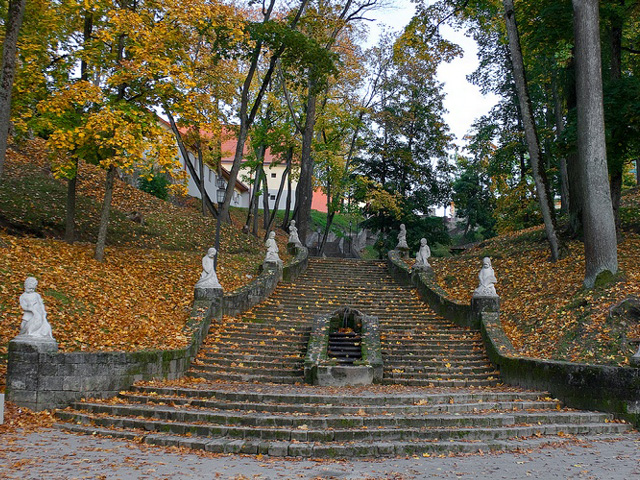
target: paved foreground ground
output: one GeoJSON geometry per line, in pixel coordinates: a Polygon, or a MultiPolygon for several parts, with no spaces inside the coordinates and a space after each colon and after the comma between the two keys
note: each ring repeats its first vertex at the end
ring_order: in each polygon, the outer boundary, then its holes
{"type": "Polygon", "coordinates": [[[189,451],[146,446],[124,441],[71,434],[51,429],[25,435],[7,434],[0,437],[0,478],[15,479],[214,479],[418,479],[425,478],[470,479],[597,479],[608,480],[640,478],[640,435],[636,433],[622,436],[614,440],[605,439],[556,447],[548,447],[528,452],[438,458],[429,457],[347,461],[323,461],[271,459],[266,457],[194,454],[189,451]]]}

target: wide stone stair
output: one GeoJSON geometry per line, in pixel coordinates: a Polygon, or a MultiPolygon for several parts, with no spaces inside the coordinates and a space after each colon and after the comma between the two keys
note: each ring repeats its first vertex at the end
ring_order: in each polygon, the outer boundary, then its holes
{"type": "Polygon", "coordinates": [[[435,315],[418,297],[414,289],[394,283],[383,262],[311,258],[307,271],[294,283],[279,285],[272,297],[240,317],[213,328],[186,378],[176,382],[152,382],[139,385],[113,399],[78,402],[57,414],[64,429],[135,439],[151,444],[183,446],[215,452],[324,457],[385,456],[516,449],[572,440],[574,436],[615,435],[630,430],[627,424],[616,422],[607,414],[569,410],[544,392],[525,391],[499,385],[499,375],[488,362],[479,334],[459,327],[435,315]],[[345,305],[379,317],[384,361],[383,385],[352,387],[320,387],[303,385],[303,362],[313,316],[330,313],[345,305]]]}

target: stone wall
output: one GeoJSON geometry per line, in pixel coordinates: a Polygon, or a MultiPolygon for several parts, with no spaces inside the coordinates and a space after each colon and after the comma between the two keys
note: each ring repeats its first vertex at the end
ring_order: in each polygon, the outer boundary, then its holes
{"type": "Polygon", "coordinates": [[[501,325],[498,304],[491,306],[478,302],[473,306],[459,303],[447,298],[446,292],[435,283],[432,276],[424,273],[411,273],[408,266],[402,260],[398,252],[392,250],[388,257],[389,270],[398,281],[416,286],[421,297],[438,313],[460,325],[465,325],[481,331],[487,352],[491,360],[499,370],[503,381],[510,385],[547,391],[570,407],[574,408],[606,411],[640,426],[640,369],[636,368],[574,363],[521,357],[512,345],[501,325]]]}
{"type": "MultiPolygon", "coordinates": [[[[6,395],[7,400],[34,410],[63,407],[82,398],[115,396],[120,390],[127,389],[136,381],[158,379],[176,379],[182,377],[188,369],[212,323],[221,319],[222,314],[236,315],[265,300],[272,293],[283,274],[281,268],[267,268],[252,283],[222,297],[213,289],[209,300],[198,297],[194,302],[191,317],[185,327],[185,336],[192,338],[189,346],[184,349],[129,352],[81,352],[59,353],[56,346],[52,352],[46,346],[14,340],[9,343],[9,350],[6,395]]],[[[302,247],[296,249],[294,260],[284,268],[285,278],[292,280],[306,269],[308,257],[306,248],[302,247]]]]}
{"type": "Polygon", "coordinates": [[[6,395],[7,400],[34,410],[62,407],[83,397],[106,397],[113,396],[123,389],[129,388],[135,381],[161,378],[174,379],[181,377],[189,367],[209,329],[211,322],[220,319],[222,314],[221,297],[213,301],[195,301],[191,316],[185,328],[185,334],[192,338],[189,346],[184,349],[129,352],[48,352],[41,345],[15,340],[10,341],[9,350],[6,395]]]}

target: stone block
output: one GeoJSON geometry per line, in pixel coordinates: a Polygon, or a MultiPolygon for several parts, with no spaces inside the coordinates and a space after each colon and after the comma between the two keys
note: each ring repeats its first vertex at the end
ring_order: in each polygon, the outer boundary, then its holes
{"type": "Polygon", "coordinates": [[[476,314],[487,312],[500,312],[500,297],[496,296],[485,297],[483,296],[474,296],[471,300],[471,305],[472,311],[476,314]]]}
{"type": "Polygon", "coordinates": [[[4,423],[4,408],[5,396],[4,394],[0,394],[0,425],[4,423]]]}
{"type": "Polygon", "coordinates": [[[9,355],[11,358],[11,353],[33,353],[37,354],[44,353],[56,353],[58,350],[57,342],[50,340],[43,340],[39,338],[20,337],[20,335],[9,342],[9,355]]]}
{"type": "Polygon", "coordinates": [[[63,390],[64,380],[65,377],[61,376],[54,376],[48,375],[46,376],[40,376],[38,383],[38,391],[63,390]]]}
{"type": "Polygon", "coordinates": [[[194,288],[194,299],[197,301],[202,301],[204,300],[214,302],[219,300],[223,295],[223,288],[194,288]]]}
{"type": "Polygon", "coordinates": [[[36,405],[37,401],[37,392],[32,390],[29,391],[12,389],[7,389],[7,400],[12,402],[18,405],[27,407],[32,408],[36,405]]]}

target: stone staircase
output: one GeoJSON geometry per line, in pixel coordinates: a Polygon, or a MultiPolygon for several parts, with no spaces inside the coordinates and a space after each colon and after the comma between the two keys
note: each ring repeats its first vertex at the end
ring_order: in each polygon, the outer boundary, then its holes
{"type": "Polygon", "coordinates": [[[187,377],[179,381],[139,385],[111,400],[79,402],[57,414],[64,429],[138,439],[151,444],[185,446],[215,452],[324,457],[385,456],[513,449],[571,440],[574,435],[620,434],[630,429],[628,424],[615,422],[606,414],[568,410],[545,392],[524,391],[499,385],[499,375],[488,362],[479,334],[459,327],[435,315],[417,296],[415,290],[393,282],[383,262],[336,259],[311,259],[307,271],[294,283],[280,285],[270,299],[209,335],[187,377]],[[382,385],[341,388],[303,385],[303,361],[313,315],[330,313],[345,305],[379,317],[385,370],[382,385]]]}

